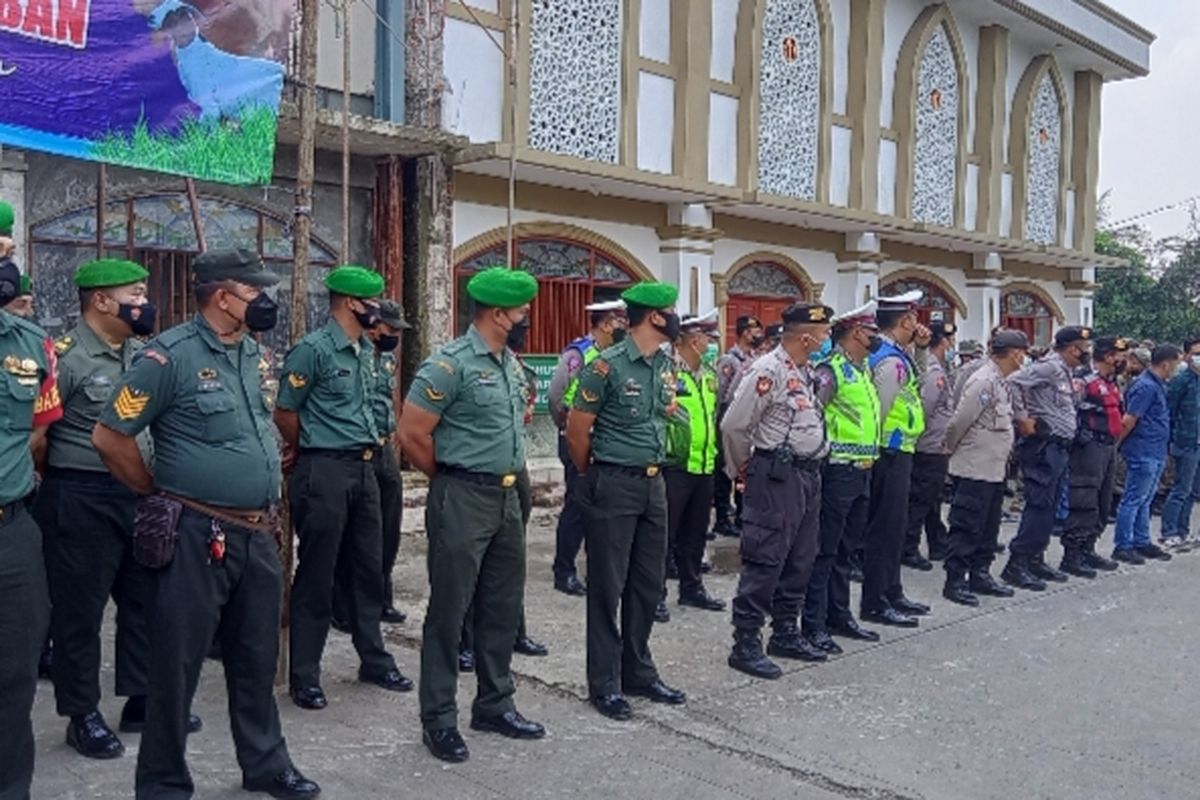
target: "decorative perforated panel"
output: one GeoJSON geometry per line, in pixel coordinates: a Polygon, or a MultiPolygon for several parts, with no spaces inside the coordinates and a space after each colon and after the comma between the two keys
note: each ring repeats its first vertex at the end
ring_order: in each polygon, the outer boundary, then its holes
{"type": "Polygon", "coordinates": [[[1051,77],[1046,74],[1039,85],[1034,96],[1030,119],[1025,238],[1038,244],[1051,245],[1058,243],[1058,216],[1060,189],[1060,169],[1062,153],[1062,123],[1058,92],[1051,77]]]}
{"type": "Polygon", "coordinates": [[[758,187],[764,192],[806,200],[815,200],[817,193],[821,84],[821,47],[820,24],[814,0],[768,0],[763,21],[758,136],[758,187]]]}
{"type": "Polygon", "coordinates": [[[949,227],[954,225],[954,209],[957,172],[959,94],[958,73],[947,33],[944,27],[939,27],[931,37],[921,58],[918,73],[916,97],[912,217],[916,221],[932,223],[949,227]]]}

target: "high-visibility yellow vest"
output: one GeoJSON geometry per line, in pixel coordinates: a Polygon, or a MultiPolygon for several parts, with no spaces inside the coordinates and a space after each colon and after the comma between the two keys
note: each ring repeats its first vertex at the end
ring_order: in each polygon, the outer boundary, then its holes
{"type": "Polygon", "coordinates": [[[707,475],[713,473],[718,442],[716,429],[717,393],[717,377],[714,370],[702,366],[699,381],[686,369],[679,370],[676,391],[676,402],[683,414],[676,414],[669,419],[667,446],[668,463],[693,475],[707,475]]]}
{"type": "MultiPolygon", "coordinates": [[[[585,367],[591,364],[602,353],[591,336],[585,336],[572,342],[564,351],[564,356],[567,350],[576,349],[582,354],[585,367]]],[[[563,396],[563,408],[571,409],[579,384],[579,376],[583,370],[579,370],[570,380],[563,396]]]]}
{"type": "Polygon", "coordinates": [[[825,362],[832,372],[836,386],[835,394],[825,408],[826,431],[830,446],[830,458],[839,461],[870,461],[878,457],[880,401],[871,376],[865,368],[857,365],[842,352],[835,352],[825,362]]]}
{"type": "Polygon", "coordinates": [[[872,370],[883,360],[892,357],[901,359],[907,367],[907,379],[896,398],[883,425],[881,435],[880,446],[884,449],[909,453],[915,452],[916,442],[924,431],[925,426],[924,413],[915,365],[905,352],[892,342],[885,340],[882,347],[868,359],[872,370]]]}

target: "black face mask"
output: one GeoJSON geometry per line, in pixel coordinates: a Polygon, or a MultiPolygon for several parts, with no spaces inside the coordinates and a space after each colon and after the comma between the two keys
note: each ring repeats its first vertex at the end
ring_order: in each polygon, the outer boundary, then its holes
{"type": "Polygon", "coordinates": [[[392,352],[397,348],[400,342],[400,335],[390,335],[384,334],[379,337],[375,343],[376,348],[382,352],[392,352]]]}
{"type": "Polygon", "coordinates": [[[263,332],[271,330],[276,327],[278,316],[278,305],[269,297],[265,294],[259,294],[254,300],[248,303],[244,321],[248,329],[253,332],[263,332]]]}
{"type": "Polygon", "coordinates": [[[754,349],[760,349],[766,342],[766,338],[764,334],[759,336],[755,337],[751,340],[751,347],[754,349]]]}
{"type": "Polygon", "coordinates": [[[144,337],[153,333],[156,320],[156,307],[151,303],[146,303],[142,305],[135,305],[122,302],[119,306],[117,317],[126,323],[135,336],[144,337]],[[140,313],[136,318],[132,315],[135,309],[140,313]]]}
{"type": "Polygon", "coordinates": [[[530,327],[530,320],[527,318],[513,324],[508,331],[506,337],[506,345],[511,349],[518,352],[524,348],[530,327]]]}
{"type": "Polygon", "coordinates": [[[883,345],[883,338],[876,334],[874,334],[869,337],[867,348],[869,353],[876,353],[883,345]]]}
{"type": "Polygon", "coordinates": [[[674,313],[666,313],[660,312],[666,323],[662,326],[654,326],[657,330],[673,342],[679,337],[681,330],[681,319],[679,315],[674,313]]]}
{"type": "Polygon", "coordinates": [[[6,305],[16,297],[19,290],[20,272],[15,262],[10,258],[0,259],[0,306],[6,305]]]}
{"type": "Polygon", "coordinates": [[[612,341],[614,345],[622,342],[626,339],[627,331],[624,327],[614,328],[612,335],[612,341]]]}

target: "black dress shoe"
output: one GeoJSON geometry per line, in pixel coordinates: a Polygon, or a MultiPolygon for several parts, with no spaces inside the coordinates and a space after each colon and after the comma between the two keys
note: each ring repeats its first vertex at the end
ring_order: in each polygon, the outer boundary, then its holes
{"type": "Polygon", "coordinates": [[[386,690],[398,692],[408,692],[414,689],[414,682],[402,674],[397,668],[393,667],[380,674],[371,675],[360,668],[359,673],[359,681],[370,683],[386,690]]]}
{"type": "MultiPolygon", "coordinates": [[[[143,695],[129,697],[122,710],[118,728],[121,733],[144,733],[146,714],[146,699],[143,695]]],[[[189,714],[187,722],[187,733],[197,733],[203,728],[202,720],[195,714],[189,714]]]]}
{"type": "Polygon", "coordinates": [[[527,720],[519,712],[512,710],[499,715],[486,717],[473,717],[470,726],[473,730],[496,733],[514,739],[542,739],[545,735],[545,729],[541,724],[527,720]]]}
{"type": "Polygon", "coordinates": [[[660,601],[657,605],[654,612],[654,621],[657,623],[666,623],[670,621],[670,613],[664,601],[660,601]]]}
{"type": "Polygon", "coordinates": [[[246,791],[267,793],[276,798],[313,798],[319,796],[321,791],[318,784],[306,778],[294,767],[289,767],[282,772],[267,781],[257,781],[243,780],[243,787],[246,791]]]}
{"type": "Polygon", "coordinates": [[[773,680],[781,677],[783,670],[763,653],[760,633],[760,629],[734,628],[734,644],[727,662],[731,668],[761,679],[773,680]]]}
{"type": "Polygon", "coordinates": [[[679,605],[684,606],[689,606],[705,610],[716,611],[724,611],[727,607],[725,601],[719,599],[712,596],[705,588],[702,587],[695,591],[680,594],[678,601],[679,605]]]}
{"type": "Polygon", "coordinates": [[[796,630],[785,633],[775,633],[769,638],[766,651],[767,655],[813,663],[826,661],[828,657],[827,653],[815,647],[796,630]]]}
{"type": "Polygon", "coordinates": [[[473,650],[467,649],[461,649],[458,655],[458,663],[460,673],[473,673],[475,670],[475,655],[473,650]]]}
{"type": "Polygon", "coordinates": [[[406,614],[389,605],[384,607],[381,613],[381,622],[389,624],[401,624],[405,622],[407,618],[406,614]]]}
{"type": "Polygon", "coordinates": [[[841,655],[844,651],[836,642],[826,631],[813,631],[804,635],[809,644],[813,647],[831,656],[841,655]]]}
{"type": "Polygon", "coordinates": [[[922,571],[931,571],[934,565],[920,553],[907,553],[902,555],[901,562],[902,565],[922,571]]]}
{"type": "Polygon", "coordinates": [[[1119,564],[1112,560],[1089,550],[1085,550],[1083,554],[1083,562],[1088,566],[1099,571],[1103,571],[1110,572],[1119,569],[1119,564]]]}
{"type": "Polygon", "coordinates": [[[613,720],[624,721],[630,719],[633,714],[632,708],[625,697],[619,693],[593,697],[590,703],[603,715],[613,720]]]}
{"type": "Polygon", "coordinates": [[[843,621],[829,624],[827,627],[830,634],[858,641],[877,642],[881,639],[878,632],[863,628],[855,618],[851,617],[843,621]]]}
{"type": "Polygon", "coordinates": [[[330,626],[332,629],[344,634],[350,635],[352,632],[352,628],[349,621],[336,618],[331,618],[330,622],[330,626]]]}
{"type": "Polygon", "coordinates": [[[295,705],[303,709],[310,710],[320,710],[326,708],[328,704],[327,699],[321,687],[317,686],[298,688],[293,687],[289,692],[295,705]]]}
{"type": "Polygon", "coordinates": [[[947,582],[943,589],[943,597],[957,604],[973,607],[977,607],[980,603],[979,599],[969,591],[965,581],[961,579],[953,582],[947,582]]]}
{"type": "Polygon", "coordinates": [[[1171,561],[1172,555],[1156,545],[1152,543],[1136,549],[1136,552],[1148,560],[1171,561]]]}
{"type": "Polygon", "coordinates": [[[624,689],[625,694],[647,698],[653,702],[671,705],[683,705],[686,701],[686,693],[669,687],[659,679],[648,685],[641,687],[628,687],[624,689]]]}
{"type": "Polygon", "coordinates": [[[903,613],[890,606],[879,611],[863,609],[860,613],[860,619],[867,622],[895,627],[914,628],[919,627],[918,619],[903,613]]]}
{"type": "Polygon", "coordinates": [[[1140,555],[1137,551],[1130,549],[1121,549],[1119,550],[1114,550],[1112,556],[1113,561],[1135,565],[1145,565],[1145,558],[1140,555]]]}
{"type": "Polygon", "coordinates": [[[719,520],[714,527],[713,532],[718,535],[727,537],[736,538],[740,536],[740,529],[730,520],[719,520]]]}
{"type": "Polygon", "coordinates": [[[1068,575],[1045,563],[1040,556],[1029,561],[1028,566],[1028,570],[1034,577],[1043,581],[1062,583],[1069,580],[1068,575]]]}
{"type": "Polygon", "coordinates": [[[457,728],[452,727],[434,730],[425,730],[422,737],[424,743],[432,755],[440,760],[452,763],[459,763],[467,761],[469,757],[469,751],[457,728]]]}
{"type": "Polygon", "coordinates": [[[1013,589],[998,582],[987,570],[981,569],[971,573],[969,581],[969,589],[972,593],[1005,598],[1013,597],[1016,593],[1013,589]]]}
{"type": "Polygon", "coordinates": [[[522,655],[534,657],[543,657],[548,655],[548,648],[544,645],[531,639],[527,636],[518,636],[514,643],[514,652],[522,655]]]}
{"type": "Polygon", "coordinates": [[[587,593],[586,585],[575,576],[571,575],[564,578],[555,577],[554,586],[555,589],[570,596],[585,596],[587,593]]]}
{"type": "Polygon", "coordinates": [[[86,714],[71,717],[66,734],[66,742],[80,754],[88,758],[105,760],[119,757],[124,754],[125,749],[121,741],[108,725],[99,711],[95,710],[86,714]]]}
{"type": "Polygon", "coordinates": [[[902,595],[896,599],[889,599],[890,604],[896,611],[913,616],[923,616],[930,613],[932,607],[910,599],[902,595]]]}

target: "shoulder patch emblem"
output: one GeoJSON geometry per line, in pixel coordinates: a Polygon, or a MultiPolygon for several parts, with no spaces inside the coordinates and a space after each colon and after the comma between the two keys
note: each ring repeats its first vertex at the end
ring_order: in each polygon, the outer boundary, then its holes
{"type": "Polygon", "coordinates": [[[759,396],[764,396],[772,389],[774,382],[772,378],[764,375],[758,378],[756,385],[756,391],[759,396]]]}
{"type": "Polygon", "coordinates": [[[446,395],[445,393],[438,390],[431,386],[426,386],[425,391],[426,397],[433,402],[440,402],[445,399],[446,395]]]}
{"type": "Polygon", "coordinates": [[[448,374],[453,376],[455,373],[455,367],[447,361],[439,359],[433,363],[448,374]]]}
{"type": "Polygon", "coordinates": [[[394,360],[386,360],[383,365],[386,373],[390,374],[394,374],[396,371],[396,364],[394,360]]]}
{"type": "Polygon", "coordinates": [[[581,391],[581,395],[585,402],[592,403],[598,402],[600,398],[598,394],[590,391],[584,387],[581,391]]]}
{"type": "Polygon", "coordinates": [[[936,385],[939,391],[946,389],[946,381],[945,376],[939,375],[936,380],[936,385]]]}
{"type": "Polygon", "coordinates": [[[609,374],[610,368],[609,364],[604,359],[596,359],[592,364],[592,369],[595,374],[605,377],[609,374]]]}
{"type": "Polygon", "coordinates": [[[722,374],[726,377],[732,377],[735,373],[735,368],[732,363],[726,363],[722,368],[722,374]]]}
{"type": "Polygon", "coordinates": [[[216,379],[218,374],[216,370],[212,368],[202,368],[197,374],[199,379],[205,381],[210,381],[216,379]]]}
{"type": "Polygon", "coordinates": [[[800,390],[801,386],[801,380],[798,378],[789,378],[786,385],[789,392],[796,392],[800,390]]]}
{"type": "Polygon", "coordinates": [[[169,362],[166,356],[157,350],[150,348],[145,348],[139,352],[146,358],[152,359],[162,366],[164,366],[169,362]]]}
{"type": "Polygon", "coordinates": [[[288,374],[288,383],[295,389],[300,389],[307,385],[308,381],[308,377],[294,372],[288,374]]]}
{"type": "Polygon", "coordinates": [[[56,341],[54,347],[55,353],[58,355],[63,355],[73,347],[75,342],[72,336],[64,336],[56,341]]]}
{"type": "Polygon", "coordinates": [[[123,421],[129,421],[135,419],[141,415],[150,401],[150,396],[132,391],[129,386],[125,385],[121,389],[113,403],[113,408],[118,418],[123,421]]]}

